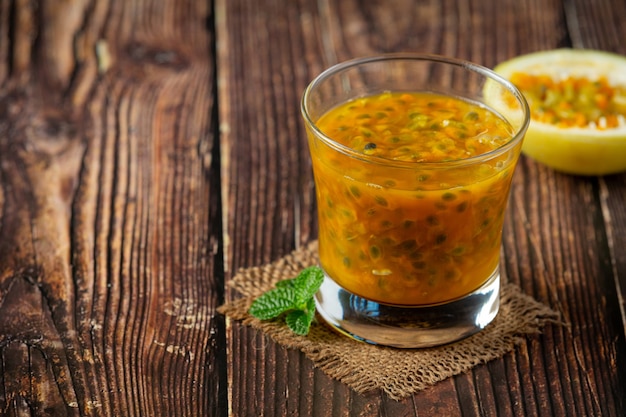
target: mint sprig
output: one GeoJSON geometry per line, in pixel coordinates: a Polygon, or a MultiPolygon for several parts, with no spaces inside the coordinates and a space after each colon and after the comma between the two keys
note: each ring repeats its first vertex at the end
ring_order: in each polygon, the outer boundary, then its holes
{"type": "Polygon", "coordinates": [[[264,293],[253,302],[249,310],[250,314],[259,320],[268,320],[276,318],[284,314],[284,318],[287,325],[293,332],[299,335],[307,335],[315,315],[315,302],[313,297],[320,287],[325,277],[320,267],[313,266],[302,270],[297,277],[277,282],[275,288],[264,293]]]}

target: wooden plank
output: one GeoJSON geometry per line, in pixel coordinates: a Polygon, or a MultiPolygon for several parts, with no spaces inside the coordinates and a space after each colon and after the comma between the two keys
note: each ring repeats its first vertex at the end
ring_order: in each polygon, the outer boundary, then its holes
{"type": "MultiPolygon", "coordinates": [[[[230,275],[239,268],[270,262],[315,236],[314,204],[307,152],[298,109],[299,96],[308,81],[328,65],[356,56],[403,50],[455,55],[489,66],[516,55],[537,50],[568,46],[571,39],[591,36],[563,18],[571,2],[530,0],[511,2],[402,1],[370,2],[351,0],[336,2],[218,0],[218,34],[223,40],[219,63],[220,79],[224,86],[220,102],[226,182],[226,265],[230,275]]],[[[544,335],[531,338],[514,353],[397,403],[375,394],[360,396],[312,368],[310,361],[284,350],[251,329],[233,323],[227,338],[234,355],[230,360],[232,415],[506,415],[620,415],[624,413],[624,366],[617,352],[625,350],[623,329],[610,313],[619,310],[614,273],[606,266],[614,261],[604,230],[605,222],[596,180],[560,175],[524,157],[516,176],[507,218],[503,264],[510,280],[519,284],[525,291],[561,311],[572,327],[548,327],[544,335]]],[[[624,214],[613,213],[624,204],[615,200],[624,194],[611,181],[605,206],[620,223],[624,214]]],[[[608,32],[604,41],[617,42],[624,38],[608,32]]],[[[586,15],[587,25],[601,21],[597,14],[586,15]]],[[[613,239],[621,229],[611,226],[613,239]]],[[[618,261],[616,267],[621,274],[624,265],[618,261]]]]}
{"type": "Polygon", "coordinates": [[[595,230],[601,215],[592,180],[558,174],[529,160],[525,161],[520,167],[517,178],[521,182],[514,190],[509,218],[505,230],[505,254],[514,253],[519,259],[507,259],[507,272],[510,278],[535,297],[557,308],[570,324],[571,328],[548,328],[540,343],[529,343],[526,350],[520,350],[517,355],[527,355],[534,384],[540,386],[541,403],[546,402],[556,415],[584,414],[620,415],[614,408],[622,400],[612,392],[610,386],[621,386],[618,371],[607,361],[602,359],[605,354],[616,354],[614,342],[620,331],[609,314],[610,308],[595,308],[600,304],[606,305],[606,297],[615,296],[615,287],[610,284],[612,277],[605,274],[604,264],[610,256],[601,230],[595,230]],[[600,398],[612,400],[604,402],[600,398]]]}
{"type": "MultiPolygon", "coordinates": [[[[622,329],[621,334],[615,336],[615,342],[599,349],[600,354],[595,361],[608,360],[613,371],[609,380],[599,376],[598,384],[606,390],[611,391],[617,400],[617,414],[624,414],[626,409],[626,359],[623,354],[626,334],[626,256],[622,249],[626,244],[626,212],[623,207],[626,200],[626,174],[618,174],[599,178],[594,185],[602,215],[595,227],[603,231],[608,249],[609,256],[601,260],[603,279],[600,284],[604,292],[599,301],[606,315],[600,320],[606,320],[616,329],[622,329]]],[[[626,35],[626,27],[620,23],[620,17],[626,13],[626,3],[622,2],[603,0],[592,5],[584,1],[577,0],[566,3],[566,15],[573,46],[583,48],[598,49],[626,55],[626,45],[621,41],[626,35]]]]}
{"type": "Polygon", "coordinates": [[[225,382],[223,323],[213,312],[223,297],[221,277],[219,167],[211,159],[216,155],[214,110],[213,35],[205,24],[212,19],[210,2],[176,1],[93,2],[80,0],[70,2],[5,0],[0,8],[0,299],[0,356],[1,370],[0,410],[7,415],[104,415],[108,416],[213,415],[226,408],[225,396],[218,396],[225,382]]]}
{"type": "Polygon", "coordinates": [[[577,48],[597,49],[626,54],[626,46],[621,40],[626,34],[626,29],[619,19],[626,14],[626,3],[617,1],[602,0],[592,3],[581,0],[571,0],[563,3],[571,46],[577,48]]]}
{"type": "MultiPolygon", "coordinates": [[[[620,16],[626,15],[626,5],[622,2],[613,2],[604,0],[592,5],[584,1],[571,1],[566,8],[568,24],[572,29],[572,42],[575,47],[581,48],[598,49],[616,53],[626,56],[626,45],[621,41],[626,35],[626,28],[622,23],[612,24],[612,22],[619,22],[620,16]]],[[[623,207],[626,197],[626,175],[620,174],[598,179],[598,191],[602,209],[607,241],[611,255],[610,264],[605,266],[614,278],[617,291],[619,311],[611,311],[612,318],[620,316],[626,333],[626,255],[622,249],[626,244],[626,213],[623,207]]],[[[618,364],[618,369],[623,369],[622,381],[626,380],[626,366],[623,362],[621,355],[614,359],[618,364]]]]}

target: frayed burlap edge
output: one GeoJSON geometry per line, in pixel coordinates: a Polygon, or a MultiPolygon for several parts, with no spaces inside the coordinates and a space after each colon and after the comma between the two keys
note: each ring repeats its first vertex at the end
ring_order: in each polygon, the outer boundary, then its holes
{"type": "Polygon", "coordinates": [[[360,394],[379,389],[393,399],[399,400],[449,377],[466,372],[475,366],[503,356],[525,340],[524,335],[538,334],[547,323],[563,324],[557,312],[523,293],[516,285],[505,283],[502,287],[500,311],[496,318],[486,329],[473,336],[452,344],[428,349],[397,349],[371,345],[355,341],[332,330],[318,319],[306,337],[295,335],[280,321],[261,321],[250,316],[247,312],[253,300],[261,294],[274,286],[275,282],[296,276],[301,269],[317,264],[317,241],[312,243],[268,265],[240,270],[229,284],[244,297],[219,307],[218,312],[265,332],[278,343],[288,348],[299,349],[330,377],[342,381],[360,394]]]}

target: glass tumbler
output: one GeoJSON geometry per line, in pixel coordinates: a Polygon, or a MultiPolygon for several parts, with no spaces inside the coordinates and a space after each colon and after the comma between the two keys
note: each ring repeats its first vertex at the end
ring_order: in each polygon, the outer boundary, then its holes
{"type": "Polygon", "coordinates": [[[500,293],[500,256],[503,221],[512,178],[529,120],[528,106],[521,93],[510,83],[487,68],[465,61],[436,55],[389,54],[351,60],[331,67],[316,77],[304,91],[301,106],[307,134],[315,182],[319,227],[319,261],[326,277],[315,298],[318,311],[324,320],[339,332],[365,342],[403,348],[429,347],[457,341],[485,328],[498,313],[500,293]]]}

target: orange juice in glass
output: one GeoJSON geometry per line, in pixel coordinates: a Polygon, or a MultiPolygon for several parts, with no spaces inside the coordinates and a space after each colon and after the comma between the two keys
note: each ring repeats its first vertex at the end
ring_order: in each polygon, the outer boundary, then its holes
{"type": "Polygon", "coordinates": [[[316,297],[318,312],[332,327],[354,338],[372,343],[408,348],[434,346],[457,340],[483,329],[498,312],[500,280],[499,264],[503,220],[512,177],[528,122],[528,108],[521,94],[509,83],[487,69],[464,61],[429,55],[395,54],[355,60],[331,67],[314,80],[304,92],[302,107],[308,138],[315,180],[319,226],[319,258],[326,277],[316,297]]]}

